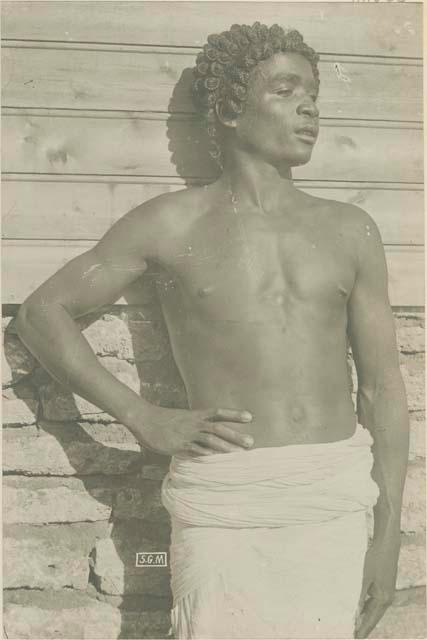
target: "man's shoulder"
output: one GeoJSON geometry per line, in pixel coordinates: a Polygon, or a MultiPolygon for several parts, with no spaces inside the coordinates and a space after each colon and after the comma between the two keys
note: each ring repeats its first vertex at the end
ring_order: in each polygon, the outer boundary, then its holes
{"type": "Polygon", "coordinates": [[[317,219],[322,220],[322,224],[325,230],[330,236],[332,243],[338,243],[344,252],[353,260],[354,264],[360,264],[361,260],[373,258],[383,260],[384,249],[380,231],[373,217],[366,211],[355,204],[329,199],[313,197],[311,204],[315,211],[317,219]]]}
{"type": "Polygon", "coordinates": [[[307,200],[313,208],[323,211],[326,214],[330,214],[331,216],[338,215],[342,217],[344,221],[359,223],[367,220],[372,219],[367,212],[358,206],[351,203],[333,199],[316,196],[305,193],[307,200]]]}
{"type": "Polygon", "coordinates": [[[363,233],[370,231],[374,234],[379,234],[378,226],[372,216],[365,210],[354,204],[346,202],[314,196],[310,196],[311,206],[318,210],[319,213],[323,213],[326,218],[340,230],[356,237],[363,233]]]}
{"type": "Polygon", "coordinates": [[[204,189],[200,187],[191,187],[184,189],[164,193],[142,203],[135,207],[131,213],[145,227],[153,227],[163,234],[174,237],[176,233],[180,234],[185,233],[186,229],[202,214],[205,206],[204,189]]]}
{"type": "Polygon", "coordinates": [[[341,216],[341,230],[352,240],[357,244],[364,241],[368,238],[376,242],[372,244],[382,245],[382,241],[380,231],[373,217],[365,210],[356,205],[349,203],[336,202],[335,209],[337,214],[341,216]]]}

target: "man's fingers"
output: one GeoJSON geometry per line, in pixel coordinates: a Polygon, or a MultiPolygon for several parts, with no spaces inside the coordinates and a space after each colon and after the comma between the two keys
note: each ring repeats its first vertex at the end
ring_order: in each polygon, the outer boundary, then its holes
{"type": "Polygon", "coordinates": [[[190,442],[186,449],[192,455],[197,456],[204,455],[202,456],[208,455],[212,455],[214,452],[194,442],[190,442]]]}
{"type": "Polygon", "coordinates": [[[252,446],[254,440],[252,436],[248,434],[238,432],[232,427],[226,425],[222,423],[213,423],[202,430],[211,433],[212,433],[221,438],[240,447],[248,448],[252,446]]]}
{"type": "Polygon", "coordinates": [[[210,421],[218,421],[241,422],[246,423],[252,421],[252,417],[251,413],[245,410],[227,409],[219,408],[207,412],[206,419],[210,421]]]}
{"type": "Polygon", "coordinates": [[[237,451],[241,451],[241,447],[226,441],[212,433],[204,432],[199,432],[195,437],[195,441],[205,447],[214,451],[225,453],[230,452],[237,451]]]}
{"type": "Polygon", "coordinates": [[[360,616],[358,625],[355,632],[355,638],[367,638],[371,631],[372,631],[384,614],[388,606],[382,602],[371,597],[367,601],[363,610],[360,616]]]}

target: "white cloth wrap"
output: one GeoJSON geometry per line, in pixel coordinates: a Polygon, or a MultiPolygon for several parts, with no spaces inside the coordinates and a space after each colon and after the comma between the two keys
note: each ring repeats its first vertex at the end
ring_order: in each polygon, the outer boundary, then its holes
{"type": "Polygon", "coordinates": [[[176,638],[314,638],[353,637],[354,620],[360,593],[367,539],[366,512],[377,501],[379,490],[371,475],[373,460],[371,451],[372,437],[359,423],[353,436],[345,440],[327,443],[260,448],[230,453],[194,457],[174,456],[162,485],[162,501],[172,518],[172,534],[170,551],[171,585],[174,602],[171,614],[172,630],[176,638]]]}

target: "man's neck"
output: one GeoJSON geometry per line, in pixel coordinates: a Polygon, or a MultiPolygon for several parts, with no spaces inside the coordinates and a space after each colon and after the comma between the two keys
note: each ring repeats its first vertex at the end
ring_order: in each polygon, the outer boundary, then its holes
{"type": "Polygon", "coordinates": [[[298,192],[292,181],[291,168],[287,166],[276,167],[254,155],[230,149],[225,160],[223,173],[220,180],[224,188],[234,200],[252,209],[257,209],[259,213],[267,215],[276,213],[279,209],[283,211],[287,204],[291,205],[298,192]]]}

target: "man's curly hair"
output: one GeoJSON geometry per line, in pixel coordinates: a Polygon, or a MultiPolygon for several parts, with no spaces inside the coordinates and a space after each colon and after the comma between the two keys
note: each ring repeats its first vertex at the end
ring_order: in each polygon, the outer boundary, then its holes
{"type": "Polygon", "coordinates": [[[211,146],[209,153],[222,169],[222,159],[221,148],[218,141],[217,117],[215,107],[218,100],[222,101],[228,113],[235,116],[243,111],[247,93],[247,89],[250,73],[259,62],[267,59],[279,52],[292,52],[301,54],[310,62],[315,80],[319,88],[318,54],[304,42],[301,34],[296,30],[285,30],[277,24],[270,27],[256,21],[252,26],[233,24],[230,30],[208,36],[206,44],[196,58],[196,66],[193,70],[192,97],[196,108],[207,120],[207,130],[211,146]]]}

